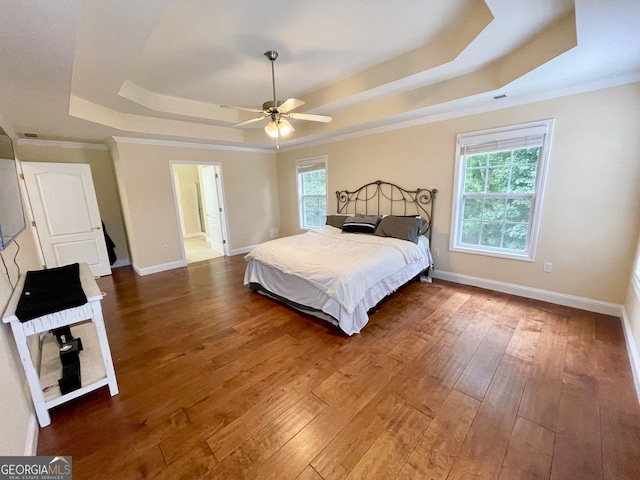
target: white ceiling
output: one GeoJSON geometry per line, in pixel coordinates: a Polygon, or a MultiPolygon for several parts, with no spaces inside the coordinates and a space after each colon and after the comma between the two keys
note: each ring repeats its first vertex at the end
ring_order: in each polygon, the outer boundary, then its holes
{"type": "Polygon", "coordinates": [[[408,122],[423,122],[640,80],[640,0],[401,0],[317,0],[310,2],[283,0],[86,0],[68,1],[4,1],[0,21],[0,125],[17,139],[25,132],[38,134],[39,139],[104,143],[111,136],[255,147],[273,147],[259,122],[243,128],[231,128],[231,124],[251,118],[252,114],[218,107],[223,104],[258,108],[272,98],[271,67],[263,52],[274,49],[280,52],[274,67],[278,100],[297,97],[307,102],[295,111],[332,115],[331,124],[292,121],[296,130],[282,145],[318,142],[408,122]],[[510,96],[500,101],[491,98],[504,92],[510,96]]]}

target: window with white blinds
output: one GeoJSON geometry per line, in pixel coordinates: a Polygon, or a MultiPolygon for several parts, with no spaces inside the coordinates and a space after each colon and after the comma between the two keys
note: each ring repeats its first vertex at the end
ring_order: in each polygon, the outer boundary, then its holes
{"type": "Polygon", "coordinates": [[[465,134],[457,135],[456,172],[451,233],[451,250],[534,261],[536,243],[553,120],[465,134]]]}
{"type": "Polygon", "coordinates": [[[326,223],[327,207],[327,156],[316,157],[298,160],[296,162],[297,191],[298,195],[299,222],[300,228],[307,229],[320,227],[326,223]]]}
{"type": "Polygon", "coordinates": [[[633,277],[632,281],[636,291],[636,293],[640,298],[640,244],[636,255],[636,260],[633,277]]]}

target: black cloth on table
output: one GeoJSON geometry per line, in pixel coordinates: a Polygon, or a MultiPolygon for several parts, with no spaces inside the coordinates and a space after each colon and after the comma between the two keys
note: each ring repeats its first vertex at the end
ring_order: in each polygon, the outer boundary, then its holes
{"type": "Polygon", "coordinates": [[[24,287],[16,309],[16,316],[22,323],[41,316],[82,305],[88,301],[82,288],[79,273],[79,263],[37,271],[27,271],[25,279],[24,287]]]}

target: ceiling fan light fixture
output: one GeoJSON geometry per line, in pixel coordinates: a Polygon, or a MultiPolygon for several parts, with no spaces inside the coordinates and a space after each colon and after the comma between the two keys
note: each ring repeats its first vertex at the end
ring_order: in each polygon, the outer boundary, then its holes
{"type": "Polygon", "coordinates": [[[265,132],[271,137],[276,138],[279,136],[279,132],[278,127],[276,122],[272,120],[264,127],[265,132]]]}
{"type": "Polygon", "coordinates": [[[264,129],[267,134],[272,138],[283,137],[289,134],[294,130],[290,123],[286,120],[280,120],[276,121],[272,120],[266,125],[264,129]]]}

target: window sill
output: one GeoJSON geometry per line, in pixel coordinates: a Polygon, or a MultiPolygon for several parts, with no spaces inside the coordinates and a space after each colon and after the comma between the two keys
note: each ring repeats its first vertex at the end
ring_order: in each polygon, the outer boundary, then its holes
{"type": "Polygon", "coordinates": [[[455,252],[494,257],[515,260],[530,262],[533,262],[534,260],[533,256],[527,253],[513,253],[503,252],[485,249],[475,248],[456,246],[451,246],[449,251],[455,252]]]}

